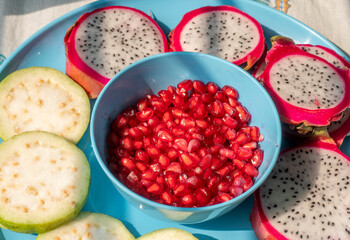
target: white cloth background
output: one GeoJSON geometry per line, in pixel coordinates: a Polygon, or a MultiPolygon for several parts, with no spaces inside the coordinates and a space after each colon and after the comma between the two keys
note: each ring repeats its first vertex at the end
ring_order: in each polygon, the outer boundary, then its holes
{"type": "MultiPolygon", "coordinates": [[[[7,57],[24,41],[39,29],[58,17],[76,8],[92,2],[92,0],[0,0],[0,54],[7,57]]],[[[350,56],[350,0],[257,0],[282,11],[298,19],[311,27],[333,42],[346,53],[350,56]]]]}

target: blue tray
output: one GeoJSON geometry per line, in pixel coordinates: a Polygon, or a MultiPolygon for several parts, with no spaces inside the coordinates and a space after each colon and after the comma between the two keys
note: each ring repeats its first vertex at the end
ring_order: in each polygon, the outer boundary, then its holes
{"type": "MultiPolygon", "coordinates": [[[[45,66],[55,68],[65,73],[65,55],[63,39],[67,29],[84,13],[94,9],[110,5],[122,5],[137,8],[147,13],[151,12],[167,35],[174,28],[185,13],[193,9],[209,5],[232,5],[242,10],[257,19],[262,24],[266,40],[275,35],[282,35],[293,38],[298,43],[306,43],[323,45],[336,51],[341,55],[346,57],[337,47],[312,29],[298,21],[276,10],[262,4],[249,0],[178,0],[174,1],[154,0],[150,1],[140,0],[118,0],[114,1],[99,1],[79,8],[55,20],[43,28],[31,37],[16,50],[5,62],[0,69],[0,79],[18,69],[33,66],[45,66]]],[[[253,200],[251,196],[238,207],[220,218],[203,223],[190,225],[182,225],[174,223],[163,222],[148,216],[133,207],[118,194],[99,166],[93,152],[88,129],[78,145],[85,153],[91,165],[92,175],[90,194],[84,210],[104,213],[121,220],[135,237],[137,237],[157,229],[169,227],[176,227],[189,231],[202,240],[221,240],[232,239],[253,240],[257,239],[252,229],[249,218],[253,200]]],[[[0,239],[9,240],[34,240],[36,235],[21,234],[6,230],[0,230],[0,239]]],[[[350,138],[346,138],[341,148],[345,154],[350,155],[350,138]]],[[[289,144],[284,140],[284,146],[289,144]]]]}

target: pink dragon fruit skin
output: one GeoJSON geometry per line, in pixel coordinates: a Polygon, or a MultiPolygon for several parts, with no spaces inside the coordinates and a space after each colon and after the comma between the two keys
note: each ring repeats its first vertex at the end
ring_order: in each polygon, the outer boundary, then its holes
{"type": "Polygon", "coordinates": [[[273,46],[267,54],[266,59],[267,65],[264,71],[259,78],[274,101],[279,112],[282,122],[289,124],[298,124],[302,123],[308,126],[328,126],[330,122],[350,105],[350,96],[348,90],[350,86],[350,75],[349,70],[338,69],[324,59],[306,52],[294,45],[294,43],[283,38],[275,40],[273,46]],[[310,76],[319,75],[316,82],[311,82],[310,76]],[[330,76],[321,76],[326,73],[330,76]],[[284,66],[287,62],[289,66],[284,66]],[[306,64],[304,69],[302,64],[306,64]],[[321,80],[326,78],[331,80],[321,80]],[[318,71],[314,70],[318,67],[318,71]],[[307,66],[312,65],[312,68],[307,66]]]}
{"type": "Polygon", "coordinates": [[[275,167],[269,177],[259,189],[254,194],[254,203],[250,218],[251,223],[256,235],[259,240],[316,239],[349,239],[350,235],[349,229],[350,225],[348,218],[349,212],[346,210],[350,194],[350,188],[347,187],[349,179],[348,173],[350,169],[350,158],[343,154],[334,143],[318,141],[282,151],[275,167]]]}
{"type": "Polygon", "coordinates": [[[328,127],[328,131],[329,135],[336,143],[339,147],[343,142],[344,138],[350,133],[350,107],[343,112],[343,117],[337,121],[331,123],[328,127]]]}
{"type": "Polygon", "coordinates": [[[104,86],[110,79],[114,75],[119,72],[122,68],[144,57],[168,51],[168,43],[165,35],[162,30],[154,20],[142,11],[133,8],[121,6],[109,6],[92,11],[82,15],[68,30],[65,36],[64,40],[67,59],[66,66],[66,73],[83,87],[91,98],[96,98],[104,86]],[[91,61],[96,59],[97,64],[91,61]],[[84,44],[90,44],[86,48],[84,44]],[[141,32],[146,29],[147,31],[141,32]],[[119,21],[118,19],[124,19],[119,21]],[[131,24],[134,21],[138,21],[131,24]]]}
{"type": "Polygon", "coordinates": [[[264,52],[265,42],[261,25],[253,18],[235,7],[223,5],[224,6],[207,6],[193,10],[185,14],[180,22],[172,31],[169,36],[170,44],[170,49],[174,51],[187,51],[208,53],[225,59],[237,65],[243,66],[246,71],[255,64],[264,52]],[[242,31],[231,32],[231,28],[226,28],[226,21],[230,21],[230,23],[242,31]],[[215,23],[210,22],[212,19],[215,23]]]}

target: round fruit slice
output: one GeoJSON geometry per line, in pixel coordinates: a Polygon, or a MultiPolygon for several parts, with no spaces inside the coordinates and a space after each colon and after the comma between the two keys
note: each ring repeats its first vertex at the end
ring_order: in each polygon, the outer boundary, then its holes
{"type": "Polygon", "coordinates": [[[46,67],[31,67],[16,71],[6,77],[0,84],[0,137],[4,140],[22,132],[29,131],[42,131],[51,132],[64,137],[73,142],[77,143],[84,133],[88,126],[90,114],[90,103],[87,95],[81,87],[66,75],[58,70],[46,67]]]}
{"type": "Polygon", "coordinates": [[[350,199],[349,177],[350,163],[350,158],[339,151],[335,144],[320,142],[315,142],[305,145],[286,150],[282,152],[272,172],[269,177],[255,194],[255,201],[252,212],[251,217],[252,226],[258,238],[271,240],[278,239],[301,239],[350,239],[350,223],[349,219],[350,215],[349,207],[350,199]]]}
{"type": "Polygon", "coordinates": [[[109,216],[99,213],[85,212],[81,212],[74,220],[66,224],[47,233],[39,234],[36,240],[69,240],[73,239],[96,240],[133,240],[135,239],[125,226],[118,220],[109,216]]]}
{"type": "Polygon", "coordinates": [[[138,240],[179,240],[177,239],[186,240],[199,240],[190,233],[184,230],[176,228],[166,228],[164,229],[159,229],[144,235],[137,239],[138,240]]]}
{"type": "Polygon", "coordinates": [[[79,213],[86,201],[88,194],[90,182],[90,166],[83,152],[73,144],[65,139],[54,134],[43,132],[26,132],[15,136],[0,144],[0,224],[9,229],[17,232],[34,233],[39,233],[48,231],[72,219],[79,213]]]}

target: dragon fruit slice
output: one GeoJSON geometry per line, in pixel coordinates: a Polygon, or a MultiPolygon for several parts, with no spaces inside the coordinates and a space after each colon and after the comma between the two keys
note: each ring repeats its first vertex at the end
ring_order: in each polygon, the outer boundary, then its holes
{"type": "Polygon", "coordinates": [[[348,90],[350,86],[350,71],[336,68],[324,59],[306,52],[295,46],[293,42],[285,38],[277,37],[273,39],[273,46],[267,54],[266,59],[267,65],[264,71],[259,77],[268,92],[274,101],[279,112],[282,122],[289,124],[303,124],[306,126],[328,126],[331,121],[338,120],[342,112],[350,105],[350,96],[348,90]]]}
{"type": "Polygon", "coordinates": [[[103,87],[112,77],[125,67],[142,58],[168,51],[168,45],[166,37],[155,21],[144,13],[136,9],[120,6],[111,6],[92,11],[81,16],[78,20],[67,32],[64,40],[66,49],[67,62],[66,63],[66,73],[83,87],[87,92],[91,98],[96,98],[103,87]]]}
{"type": "MultiPolygon", "coordinates": [[[[312,54],[320,57],[326,60],[334,65],[335,67],[340,68],[350,68],[350,63],[348,62],[341,56],[334,51],[330,49],[323,46],[318,45],[302,44],[296,44],[296,46],[305,51],[312,54]]],[[[265,56],[262,56],[260,60],[255,64],[254,70],[252,74],[256,79],[259,79],[259,77],[262,73],[266,67],[265,56]]]]}
{"type": "Polygon", "coordinates": [[[350,213],[349,209],[350,197],[349,177],[350,165],[350,159],[338,150],[336,145],[322,142],[315,142],[307,145],[294,148],[282,152],[273,171],[265,182],[255,194],[255,200],[251,216],[252,225],[258,239],[280,240],[291,239],[295,240],[300,239],[350,239],[350,213]]]}
{"type": "Polygon", "coordinates": [[[332,122],[328,127],[328,131],[330,136],[337,144],[339,146],[341,145],[344,139],[350,132],[350,110],[348,107],[343,113],[343,115],[341,119],[337,121],[332,122]]]}
{"type": "Polygon", "coordinates": [[[170,41],[170,48],[174,51],[179,51],[200,52],[214,55],[229,61],[237,65],[244,65],[246,70],[252,67],[264,52],[265,40],[263,35],[263,31],[260,24],[253,18],[247,14],[232,6],[227,6],[208,6],[196,9],[186,13],[178,25],[174,28],[169,37],[170,41]]]}

